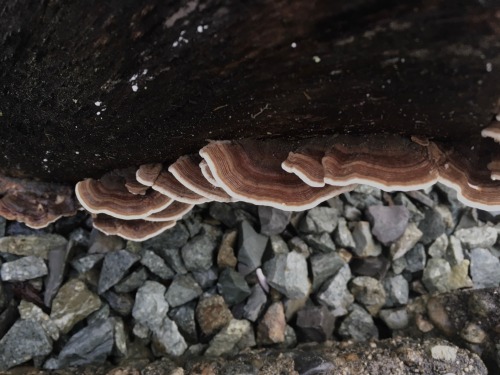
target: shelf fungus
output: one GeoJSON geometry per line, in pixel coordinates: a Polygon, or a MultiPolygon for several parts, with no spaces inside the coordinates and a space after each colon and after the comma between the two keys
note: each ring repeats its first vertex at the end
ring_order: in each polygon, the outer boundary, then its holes
{"type": "Polygon", "coordinates": [[[151,238],[176,225],[176,221],[161,221],[131,220],[124,220],[114,217],[100,214],[93,216],[93,224],[95,228],[108,235],[117,235],[128,240],[137,241],[143,241],[151,238]]]}

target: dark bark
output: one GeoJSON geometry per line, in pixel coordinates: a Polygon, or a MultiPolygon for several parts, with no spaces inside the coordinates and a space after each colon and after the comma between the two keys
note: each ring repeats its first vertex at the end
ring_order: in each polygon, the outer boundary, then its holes
{"type": "Polygon", "coordinates": [[[410,1],[372,0],[242,1],[220,0],[158,1],[112,0],[108,1],[2,0],[0,8],[0,173],[71,182],[116,168],[154,161],[173,161],[180,155],[195,152],[210,139],[264,138],[273,137],[292,139],[339,132],[366,133],[384,132],[432,136],[439,140],[466,140],[467,145],[478,144],[480,132],[500,110],[500,1],[442,0],[410,1]]]}

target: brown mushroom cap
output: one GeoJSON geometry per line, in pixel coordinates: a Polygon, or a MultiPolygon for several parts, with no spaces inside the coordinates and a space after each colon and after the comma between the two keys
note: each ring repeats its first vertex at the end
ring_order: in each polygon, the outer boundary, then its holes
{"type": "Polygon", "coordinates": [[[315,188],[308,185],[295,175],[285,172],[280,166],[289,151],[287,144],[278,142],[238,141],[218,141],[211,143],[200,150],[200,155],[204,158],[219,186],[225,190],[228,194],[236,199],[260,205],[266,205],[285,210],[303,210],[314,207],[323,201],[350,190],[355,186],[340,187],[328,186],[321,188],[315,188]]]}
{"type": "Polygon", "coordinates": [[[488,137],[493,139],[494,141],[499,142],[500,142],[500,121],[494,121],[492,124],[485,128],[481,131],[481,135],[486,138],[488,137]]]}
{"type": "Polygon", "coordinates": [[[149,221],[174,221],[180,219],[194,207],[194,205],[180,202],[174,202],[163,210],[144,218],[144,220],[149,221]]]}
{"type": "Polygon", "coordinates": [[[199,164],[200,170],[201,168],[202,173],[206,180],[210,182],[213,186],[217,186],[218,188],[218,183],[213,176],[208,165],[206,161],[202,159],[200,163],[199,164]]]}
{"type": "Polygon", "coordinates": [[[77,210],[72,188],[60,184],[26,180],[17,178],[8,177],[0,175],[0,215],[8,220],[14,220],[25,223],[29,227],[36,229],[42,228],[64,216],[71,216],[75,214],[77,210]]]}
{"type": "Polygon", "coordinates": [[[199,165],[201,161],[201,157],[198,155],[187,155],[179,158],[176,162],[171,165],[168,169],[178,181],[192,191],[211,200],[221,202],[229,202],[233,199],[224,190],[211,184],[204,176],[199,165]]]}
{"type": "Polygon", "coordinates": [[[108,235],[117,235],[128,240],[137,241],[143,241],[151,238],[176,225],[176,221],[163,221],[157,222],[141,220],[123,220],[113,217],[105,215],[98,215],[93,218],[93,224],[95,228],[108,235]]]}
{"type": "Polygon", "coordinates": [[[153,186],[153,185],[161,172],[163,168],[161,163],[154,163],[150,164],[145,164],[140,166],[136,173],[136,180],[140,183],[146,186],[153,186]]]}
{"type": "Polygon", "coordinates": [[[205,203],[211,201],[209,198],[200,195],[196,193],[189,189],[177,180],[169,171],[164,169],[160,174],[151,188],[177,201],[189,204],[198,204],[205,203]]]}
{"type": "Polygon", "coordinates": [[[174,201],[170,198],[160,193],[150,189],[143,195],[135,195],[128,192],[124,185],[123,181],[120,177],[109,174],[99,180],[87,179],[78,183],[75,188],[76,195],[82,206],[90,212],[96,214],[100,213],[127,220],[141,219],[164,209],[174,201]]]}

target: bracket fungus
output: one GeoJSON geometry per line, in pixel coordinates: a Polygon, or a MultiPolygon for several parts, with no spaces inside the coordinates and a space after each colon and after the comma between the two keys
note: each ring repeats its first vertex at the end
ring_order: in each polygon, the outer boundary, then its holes
{"type": "Polygon", "coordinates": [[[174,226],[177,222],[173,221],[161,221],[131,220],[124,220],[105,215],[97,215],[93,217],[93,224],[95,228],[108,235],[117,235],[125,239],[135,241],[143,241],[151,238],[174,226]]]}

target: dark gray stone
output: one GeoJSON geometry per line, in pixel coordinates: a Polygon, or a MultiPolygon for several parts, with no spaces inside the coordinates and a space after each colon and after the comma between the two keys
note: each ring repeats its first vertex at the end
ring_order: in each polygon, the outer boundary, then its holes
{"type": "Polygon", "coordinates": [[[264,273],[267,279],[268,284],[289,298],[292,299],[300,298],[309,295],[311,283],[308,278],[308,274],[307,261],[305,256],[294,251],[284,255],[279,255],[273,258],[264,264],[264,273]]]}
{"type": "Polygon", "coordinates": [[[298,311],[296,325],[301,338],[304,341],[309,341],[322,342],[331,339],[335,325],[335,316],[324,306],[310,306],[312,307],[307,307],[298,311]]]}
{"type": "Polygon", "coordinates": [[[329,252],[331,253],[319,254],[311,256],[310,261],[312,273],[312,281],[313,279],[312,287],[313,291],[318,290],[324,282],[334,275],[346,264],[344,260],[335,252],[329,252]]]}
{"type": "Polygon", "coordinates": [[[69,237],[69,240],[72,241],[75,246],[79,246],[87,248],[90,246],[90,232],[82,228],[76,228],[76,229],[72,231],[69,237]]]}
{"type": "Polygon", "coordinates": [[[110,290],[109,290],[102,295],[106,300],[111,308],[120,315],[125,317],[129,315],[132,311],[134,303],[134,299],[130,295],[123,293],[116,293],[110,290]]]}
{"type": "Polygon", "coordinates": [[[203,232],[194,237],[185,245],[181,248],[181,255],[187,270],[192,271],[208,270],[212,266],[214,262],[215,250],[218,244],[216,239],[202,231],[203,232]]]}
{"type": "MultiPolygon", "coordinates": [[[[355,258],[349,263],[352,273],[357,276],[368,276],[380,280],[384,278],[392,263],[385,257],[381,255],[382,256],[375,257],[355,258]]],[[[393,265],[394,268],[394,262],[393,265]]]]}
{"type": "Polygon", "coordinates": [[[156,254],[152,251],[148,250],[144,250],[140,261],[144,266],[148,268],[151,272],[159,277],[164,280],[169,280],[174,277],[175,273],[169,266],[167,266],[163,258],[156,254]]]}
{"type": "Polygon", "coordinates": [[[481,288],[498,287],[500,284],[500,260],[492,254],[489,250],[481,248],[477,248],[470,251],[470,259],[471,263],[470,268],[472,280],[473,280],[474,288],[478,289],[481,288]]]}
{"type": "Polygon", "coordinates": [[[421,243],[417,243],[413,248],[406,253],[404,258],[406,261],[406,269],[411,272],[416,272],[421,271],[425,268],[426,260],[426,253],[425,248],[421,243]]]}
{"type": "Polygon", "coordinates": [[[405,206],[408,210],[410,213],[410,221],[418,224],[424,217],[424,215],[415,205],[404,193],[400,192],[401,193],[397,193],[393,199],[394,203],[398,205],[405,206]]]}
{"type": "Polygon", "coordinates": [[[144,284],[148,277],[148,274],[145,268],[141,267],[139,270],[135,271],[126,277],[119,283],[114,286],[114,290],[118,293],[127,293],[132,292],[136,290],[144,284]]]}
{"type": "MultiPolygon", "coordinates": [[[[299,237],[297,236],[293,236],[287,243],[287,247],[286,249],[291,251],[295,251],[303,255],[307,258],[311,253],[311,251],[309,247],[306,242],[299,237]]],[[[287,251],[282,251],[281,254],[286,254],[289,252],[287,251]]],[[[279,254],[276,252],[274,252],[274,254],[279,254]]]]}
{"type": "Polygon", "coordinates": [[[159,250],[158,255],[160,255],[175,272],[177,274],[185,274],[188,272],[185,266],[181,256],[180,249],[176,248],[172,248],[166,249],[159,250]]]}
{"type": "Polygon", "coordinates": [[[205,290],[206,289],[210,288],[215,285],[218,279],[218,273],[217,268],[213,267],[206,270],[196,271],[193,272],[192,275],[200,287],[205,290]]]}
{"type": "Polygon", "coordinates": [[[195,315],[195,310],[196,304],[193,300],[193,302],[174,308],[169,311],[168,315],[176,324],[179,330],[182,335],[188,342],[197,343],[198,341],[196,326],[195,315]]]}
{"type": "Polygon", "coordinates": [[[303,237],[304,241],[313,249],[321,252],[328,252],[335,251],[336,247],[329,233],[324,232],[320,234],[308,234],[303,237]]]}
{"type": "Polygon", "coordinates": [[[6,220],[5,218],[1,217],[0,218],[0,237],[4,237],[5,236],[6,220]]]}
{"type": "Polygon", "coordinates": [[[238,221],[232,206],[224,203],[216,202],[211,202],[209,205],[209,215],[213,218],[219,221],[229,228],[234,228],[237,224],[238,221]]]}
{"type": "Polygon", "coordinates": [[[187,345],[184,338],[181,334],[175,322],[171,320],[167,317],[164,317],[160,326],[154,327],[153,332],[153,339],[154,349],[155,347],[159,350],[158,354],[163,355],[165,354],[176,357],[180,356],[187,350],[187,345]]]}
{"type": "Polygon", "coordinates": [[[431,243],[444,233],[446,228],[444,221],[440,213],[432,209],[427,209],[424,213],[424,219],[420,221],[418,227],[423,234],[420,240],[425,246],[431,243]]]}
{"type": "Polygon", "coordinates": [[[218,281],[217,286],[219,292],[223,297],[226,303],[230,306],[234,305],[241,302],[250,295],[251,292],[249,287],[243,276],[234,270],[232,269],[226,268],[221,273],[218,281]]]}
{"type": "Polygon", "coordinates": [[[250,296],[247,301],[243,310],[243,317],[248,320],[254,322],[258,319],[263,310],[263,308],[267,302],[267,298],[266,294],[260,285],[258,283],[252,287],[250,296]]]}
{"type": "Polygon", "coordinates": [[[0,370],[4,371],[15,366],[26,362],[34,358],[48,355],[52,350],[52,341],[43,328],[38,322],[31,320],[18,320],[3,337],[0,341],[0,370]]]}
{"type": "Polygon", "coordinates": [[[112,235],[106,235],[97,230],[93,229],[90,236],[90,246],[88,252],[90,254],[101,253],[105,254],[109,252],[114,252],[125,248],[125,240],[118,236],[112,235]]]}
{"type": "Polygon", "coordinates": [[[409,323],[409,317],[407,312],[405,308],[400,308],[396,309],[384,309],[379,312],[379,316],[390,329],[395,330],[403,329],[407,327],[409,323]]]}
{"type": "Polygon", "coordinates": [[[390,307],[399,306],[404,305],[408,303],[409,293],[409,285],[407,280],[401,275],[397,275],[388,277],[383,280],[384,290],[385,288],[387,298],[385,302],[385,306],[390,307]]]}
{"type": "Polygon", "coordinates": [[[159,253],[160,250],[170,248],[179,248],[185,245],[189,238],[189,233],[184,224],[178,222],[175,226],[152,238],[142,243],[144,250],[150,250],[159,253]]]}
{"type": "Polygon", "coordinates": [[[388,245],[401,237],[407,227],[410,216],[408,209],[404,206],[400,205],[386,206],[377,205],[368,207],[367,215],[372,225],[372,233],[383,245],[388,245]]]}
{"type": "MultiPolygon", "coordinates": [[[[271,257],[281,254],[286,254],[290,251],[287,244],[280,235],[273,235],[269,237],[269,241],[267,246],[267,250],[271,255],[271,257]]],[[[293,238],[297,238],[301,239],[299,237],[295,237],[293,238]]]]}
{"type": "Polygon", "coordinates": [[[48,272],[47,267],[43,259],[37,256],[26,256],[14,261],[8,262],[1,265],[1,277],[3,281],[24,281],[33,279],[47,275],[48,272]]]}
{"type": "Polygon", "coordinates": [[[348,264],[345,264],[332,278],[323,284],[317,296],[318,302],[331,309],[333,314],[336,316],[341,316],[347,314],[347,308],[354,302],[354,298],[347,288],[347,284],[351,277],[351,272],[348,264]]]}
{"type": "Polygon", "coordinates": [[[247,221],[243,221],[239,223],[238,244],[238,251],[237,255],[238,263],[238,269],[241,274],[245,276],[253,271],[261,265],[261,260],[268,241],[268,237],[257,233],[247,221]]]}
{"type": "Polygon", "coordinates": [[[121,250],[117,251],[114,251],[107,253],[104,259],[98,284],[98,292],[100,295],[116,284],[122,279],[133,264],[140,260],[140,257],[125,250],[121,250]]]}
{"type": "Polygon", "coordinates": [[[66,264],[67,248],[65,247],[61,247],[57,249],[50,250],[48,256],[48,275],[47,279],[45,283],[44,300],[45,306],[50,307],[53,299],[57,293],[63,281],[66,264]]]}
{"type": "Polygon", "coordinates": [[[170,285],[165,295],[167,301],[171,307],[176,307],[184,304],[200,296],[203,292],[201,288],[195,280],[190,274],[176,276],[170,285]]]}
{"type": "Polygon", "coordinates": [[[351,339],[357,342],[367,341],[371,339],[378,339],[378,330],[374,323],[372,316],[367,311],[357,304],[353,304],[347,317],[344,319],[339,328],[339,333],[342,338],[347,339],[351,339]]]}
{"type": "Polygon", "coordinates": [[[352,251],[359,257],[377,256],[380,255],[382,250],[379,244],[376,244],[373,239],[371,231],[369,222],[363,221],[359,221],[354,224],[352,233],[356,246],[352,251]]]}
{"type": "Polygon", "coordinates": [[[272,207],[264,206],[259,206],[258,211],[261,228],[260,232],[265,235],[269,236],[279,234],[285,230],[290,221],[291,215],[291,211],[285,211],[277,209],[272,207]]]}
{"type": "Polygon", "coordinates": [[[88,271],[94,267],[103,259],[105,254],[101,254],[100,253],[96,254],[93,254],[87,255],[71,261],[71,266],[80,273],[84,273],[88,271]]]}
{"type": "Polygon", "coordinates": [[[299,230],[305,233],[314,233],[319,234],[324,232],[331,233],[334,231],[337,225],[339,212],[336,209],[329,207],[318,206],[313,208],[308,211],[305,216],[302,220],[299,226],[299,230]]]}

